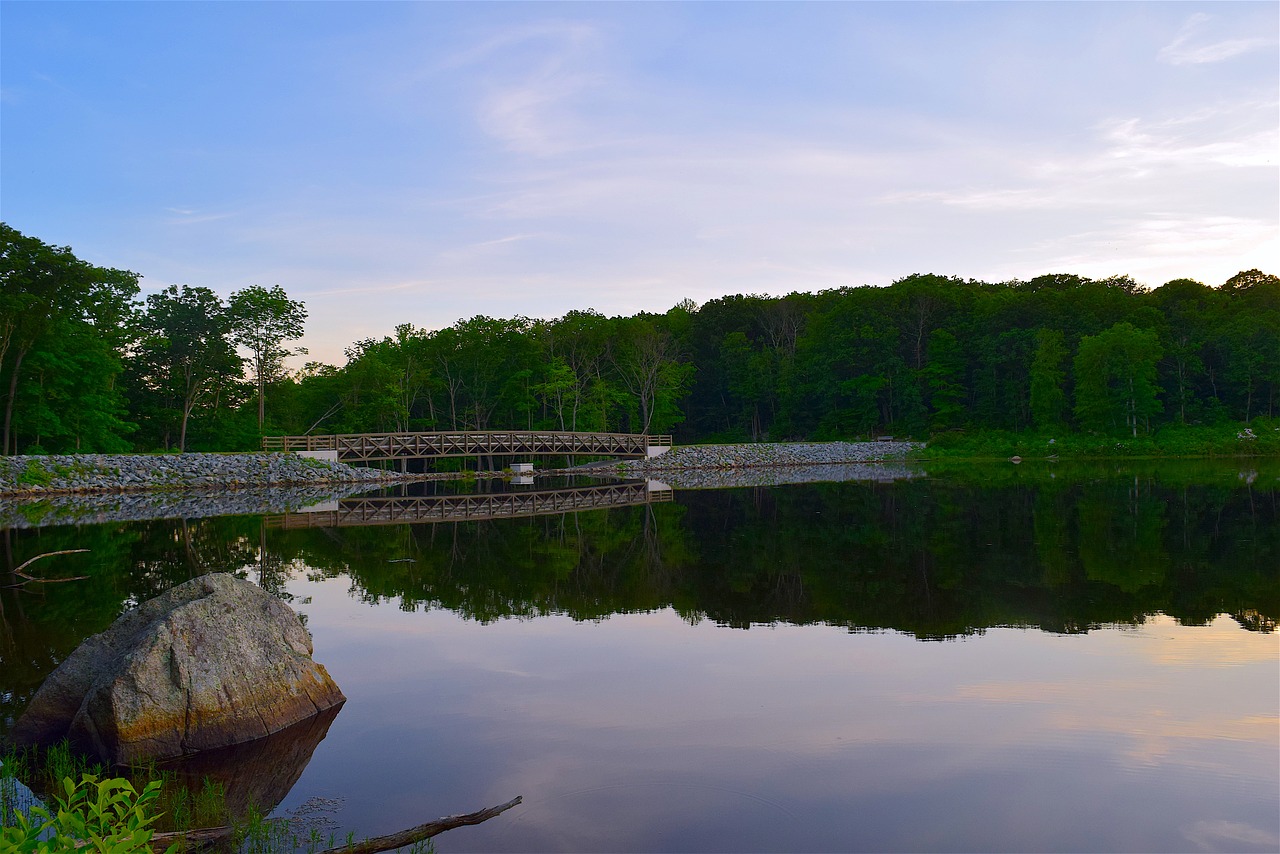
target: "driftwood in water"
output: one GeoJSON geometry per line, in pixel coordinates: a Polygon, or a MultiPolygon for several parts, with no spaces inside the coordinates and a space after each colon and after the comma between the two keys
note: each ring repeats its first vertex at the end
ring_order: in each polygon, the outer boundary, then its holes
{"type": "Polygon", "coordinates": [[[507,803],[472,813],[445,817],[413,828],[389,835],[372,838],[359,843],[327,849],[319,854],[374,854],[410,845],[438,834],[458,827],[478,824],[496,816],[522,802],[522,796],[518,796],[507,803]]]}
{"type": "Polygon", "coordinates": [[[10,572],[24,580],[8,587],[14,588],[23,586],[29,583],[53,583],[80,580],[86,580],[88,576],[53,578],[39,578],[28,574],[22,571],[39,559],[57,555],[80,553],[88,552],[88,549],[66,549],[40,554],[27,560],[10,572]]]}
{"type": "MultiPolygon", "coordinates": [[[[523,802],[521,795],[506,803],[472,813],[445,817],[396,833],[324,850],[319,854],[375,854],[410,845],[458,827],[479,824],[523,802]]],[[[233,829],[227,826],[182,831],[155,833],[149,842],[154,852],[163,852],[174,842],[183,842],[188,846],[199,848],[215,843],[229,836],[233,829]]]]}
{"type": "Polygon", "coordinates": [[[153,834],[149,843],[154,852],[165,852],[173,843],[185,843],[186,847],[199,849],[217,842],[230,836],[233,830],[229,825],[216,827],[195,829],[184,831],[158,832],[153,834]]]}

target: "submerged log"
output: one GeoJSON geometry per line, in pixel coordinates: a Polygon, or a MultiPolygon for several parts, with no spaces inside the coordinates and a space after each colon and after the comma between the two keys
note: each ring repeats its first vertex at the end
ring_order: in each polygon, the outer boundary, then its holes
{"type": "Polygon", "coordinates": [[[462,815],[449,816],[396,833],[368,839],[362,842],[323,850],[320,854],[374,854],[410,845],[458,827],[482,823],[521,803],[523,796],[517,796],[509,802],[479,811],[462,815]]]}
{"type": "MultiPolygon", "coordinates": [[[[482,823],[521,803],[523,796],[517,796],[509,802],[472,813],[445,817],[396,833],[369,839],[362,842],[325,849],[319,854],[374,854],[410,845],[455,828],[482,823]]],[[[182,843],[188,846],[203,847],[226,840],[232,833],[234,828],[226,826],[153,834],[149,844],[156,853],[166,851],[173,843],[182,843]]]]}

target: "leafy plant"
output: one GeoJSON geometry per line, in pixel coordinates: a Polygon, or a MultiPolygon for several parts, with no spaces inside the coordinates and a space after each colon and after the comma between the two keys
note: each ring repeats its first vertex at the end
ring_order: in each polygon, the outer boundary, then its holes
{"type": "MultiPolygon", "coordinates": [[[[0,828],[0,847],[17,852],[58,852],[84,848],[105,854],[125,854],[150,851],[150,841],[154,833],[151,826],[158,817],[151,809],[159,794],[160,782],[148,783],[140,793],[126,780],[119,778],[100,779],[95,775],[85,773],[77,784],[70,776],[62,779],[63,794],[57,796],[58,809],[53,813],[41,806],[32,807],[27,815],[15,810],[13,824],[0,828]]],[[[178,851],[176,844],[167,851],[178,851]]]]}
{"type": "Polygon", "coordinates": [[[52,480],[52,474],[45,467],[35,460],[29,460],[22,472],[20,472],[17,479],[19,484],[41,486],[47,486],[52,480]]]}

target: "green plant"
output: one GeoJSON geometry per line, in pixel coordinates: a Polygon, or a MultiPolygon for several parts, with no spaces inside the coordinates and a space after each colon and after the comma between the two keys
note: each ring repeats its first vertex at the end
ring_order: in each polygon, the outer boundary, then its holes
{"type": "MultiPolygon", "coordinates": [[[[125,854],[150,851],[150,841],[154,833],[151,826],[158,816],[152,812],[152,805],[159,794],[160,782],[148,783],[140,793],[126,780],[119,778],[98,779],[96,775],[84,774],[78,784],[70,776],[62,779],[63,794],[57,797],[56,814],[43,807],[32,807],[26,816],[20,810],[14,813],[15,823],[0,829],[0,847],[17,852],[58,852],[84,848],[105,854],[125,854]]],[[[178,851],[176,844],[167,851],[178,851]]]]}
{"type": "Polygon", "coordinates": [[[47,486],[52,480],[52,475],[46,468],[35,460],[29,460],[22,472],[20,472],[17,479],[18,483],[26,485],[43,486],[47,486]]]}

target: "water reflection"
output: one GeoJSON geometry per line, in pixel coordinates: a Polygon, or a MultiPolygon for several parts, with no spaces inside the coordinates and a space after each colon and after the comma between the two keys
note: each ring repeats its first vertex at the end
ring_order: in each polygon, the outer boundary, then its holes
{"type": "Polygon", "coordinates": [[[286,797],[298,780],[341,709],[339,704],[271,735],[250,742],[203,752],[183,759],[164,763],[162,767],[170,772],[193,793],[199,792],[208,780],[222,785],[227,809],[235,815],[246,815],[251,807],[266,815],[286,797]]]}
{"type": "Polygon", "coordinates": [[[1264,850],[1274,847],[1277,742],[1274,628],[1280,613],[1280,483],[1274,466],[1182,465],[930,467],[927,478],[676,492],[673,501],[655,502],[647,489],[609,499],[567,483],[555,498],[495,485],[489,506],[546,510],[520,518],[480,518],[477,496],[456,496],[459,484],[389,492],[364,506],[376,525],[295,526],[257,515],[8,530],[0,533],[7,568],[46,551],[87,548],[37,565],[48,576],[88,575],[87,581],[0,590],[0,729],[7,729],[41,681],[85,636],[104,629],[121,610],[191,577],[216,569],[239,572],[294,603],[315,635],[316,655],[351,698],[339,716],[268,763],[279,777],[262,799],[349,796],[350,830],[375,834],[524,794],[526,808],[449,842],[450,850],[558,848],[992,849],[1023,848],[1264,850]],[[566,513],[593,494],[609,506],[566,513]]]}
{"type": "MultiPolygon", "coordinates": [[[[269,528],[302,528],[364,527],[385,525],[502,519],[560,514],[601,508],[643,505],[673,500],[671,487],[656,480],[627,482],[600,483],[556,489],[504,490],[497,492],[457,494],[412,494],[409,489],[388,490],[396,494],[376,494],[335,500],[305,507],[294,513],[269,516],[264,521],[269,528]]],[[[532,485],[532,478],[516,478],[511,481],[517,486],[532,485]]],[[[421,493],[423,484],[414,484],[413,493],[421,493]]]]}
{"type": "MultiPolygon", "coordinates": [[[[822,623],[857,631],[888,628],[931,640],[980,633],[994,626],[1027,626],[1071,634],[1107,624],[1137,624],[1156,612],[1199,626],[1225,612],[1248,631],[1273,631],[1280,612],[1280,482],[1270,469],[1246,479],[1229,466],[1033,468],[1027,465],[951,471],[928,479],[680,492],[671,503],[651,503],[651,493],[637,493],[638,505],[502,520],[297,529],[269,527],[261,517],[234,517],[1,531],[4,564],[12,568],[36,553],[86,547],[90,553],[50,559],[41,569],[49,575],[90,575],[88,581],[4,590],[0,595],[0,712],[10,721],[47,673],[86,636],[105,628],[123,609],[196,575],[217,569],[238,571],[283,594],[289,577],[347,577],[352,595],[368,603],[391,601],[406,611],[441,607],[478,621],[562,613],[580,621],[670,607],[690,624],[703,620],[731,626],[822,623]]],[[[447,495],[456,485],[433,488],[447,495]]]]}

